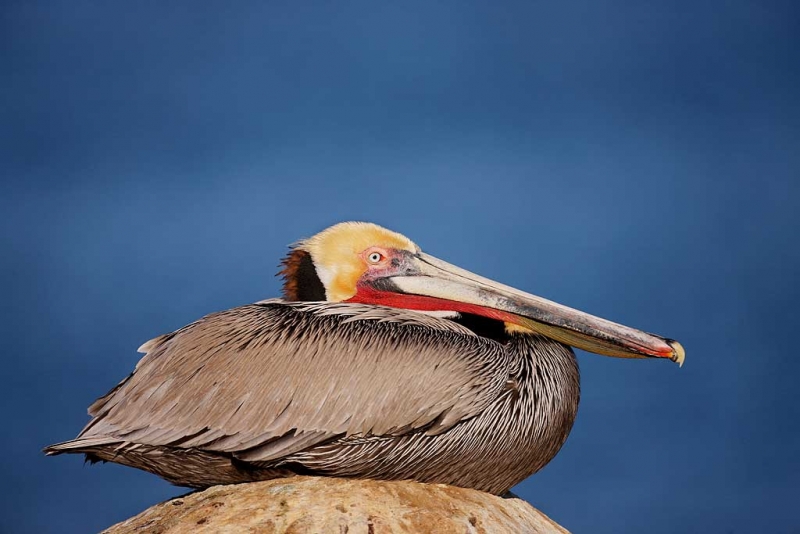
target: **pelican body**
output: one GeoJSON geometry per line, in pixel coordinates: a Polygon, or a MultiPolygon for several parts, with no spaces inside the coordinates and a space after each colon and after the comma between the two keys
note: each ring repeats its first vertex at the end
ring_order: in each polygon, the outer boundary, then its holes
{"type": "Polygon", "coordinates": [[[92,418],[76,439],[45,448],[46,454],[83,453],[91,461],[110,461],[150,471],[177,485],[197,488],[304,474],[444,483],[502,494],[547,464],[561,448],[573,425],[579,402],[579,370],[571,346],[610,356],[667,358],[682,364],[685,352],[677,342],[607,321],[497,283],[427,255],[406,237],[369,223],[341,223],[295,245],[283,263],[284,296],[208,315],[184,328],[148,341],[139,350],[145,354],[131,375],[88,408],[92,418]]]}

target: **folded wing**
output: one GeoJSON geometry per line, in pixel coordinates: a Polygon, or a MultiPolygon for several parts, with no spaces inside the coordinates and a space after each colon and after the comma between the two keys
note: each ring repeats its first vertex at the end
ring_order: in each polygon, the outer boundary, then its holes
{"type": "Polygon", "coordinates": [[[291,303],[275,300],[236,308],[208,316],[173,333],[155,339],[142,346],[146,353],[131,376],[90,407],[91,421],[73,443],[141,444],[199,449],[231,454],[245,461],[268,462],[339,437],[355,435],[399,435],[420,430],[434,435],[478,414],[500,395],[508,379],[511,362],[501,344],[478,336],[451,321],[402,310],[354,304],[291,303]]]}

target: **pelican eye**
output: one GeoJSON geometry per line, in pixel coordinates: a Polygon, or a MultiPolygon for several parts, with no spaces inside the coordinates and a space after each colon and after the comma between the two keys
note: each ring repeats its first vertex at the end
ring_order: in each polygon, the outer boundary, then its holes
{"type": "Polygon", "coordinates": [[[381,262],[384,258],[383,255],[378,252],[371,252],[367,257],[368,261],[373,264],[377,264],[381,262]]]}

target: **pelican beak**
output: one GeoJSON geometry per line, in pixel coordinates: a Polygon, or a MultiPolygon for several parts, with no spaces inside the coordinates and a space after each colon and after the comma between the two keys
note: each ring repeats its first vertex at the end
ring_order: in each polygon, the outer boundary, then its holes
{"type": "Polygon", "coordinates": [[[628,327],[579,311],[490,280],[423,253],[408,256],[403,274],[397,274],[373,281],[371,302],[419,310],[447,310],[480,315],[515,325],[585,351],[610,356],[628,358],[658,357],[668,358],[682,366],[685,356],[684,348],[676,341],[628,327]]]}

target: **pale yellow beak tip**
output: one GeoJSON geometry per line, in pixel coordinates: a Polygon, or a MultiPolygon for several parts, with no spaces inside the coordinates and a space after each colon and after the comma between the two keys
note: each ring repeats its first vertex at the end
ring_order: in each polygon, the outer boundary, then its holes
{"type": "Polygon", "coordinates": [[[685,359],[685,350],[679,342],[671,340],[667,343],[672,347],[673,351],[672,361],[678,363],[679,367],[682,367],[685,359]]]}

